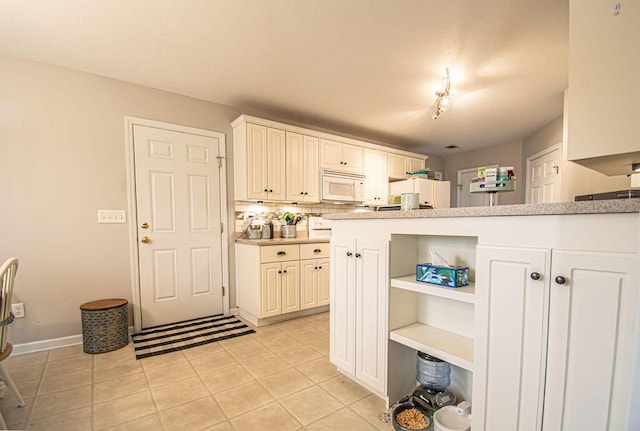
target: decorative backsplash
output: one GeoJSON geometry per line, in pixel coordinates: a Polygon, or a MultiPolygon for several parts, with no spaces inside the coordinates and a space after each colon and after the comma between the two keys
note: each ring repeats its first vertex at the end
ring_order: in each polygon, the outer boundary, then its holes
{"type": "Polygon", "coordinates": [[[264,220],[273,220],[275,230],[279,230],[284,221],[278,218],[278,214],[289,212],[302,216],[301,220],[298,224],[298,230],[307,230],[308,222],[308,216],[321,216],[325,214],[332,213],[358,212],[371,211],[372,209],[366,207],[349,204],[340,204],[322,203],[318,204],[302,203],[296,205],[273,202],[258,203],[251,201],[235,201],[235,228],[237,235],[245,231],[253,218],[264,220]]]}

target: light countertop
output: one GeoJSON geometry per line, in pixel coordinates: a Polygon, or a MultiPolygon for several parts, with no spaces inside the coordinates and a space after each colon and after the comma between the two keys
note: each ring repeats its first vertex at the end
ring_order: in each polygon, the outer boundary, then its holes
{"type": "Polygon", "coordinates": [[[491,207],[472,207],[437,209],[403,210],[391,211],[326,214],[324,218],[335,220],[366,219],[396,219],[429,218],[470,217],[517,216],[588,214],[625,213],[640,212],[640,198],[633,199],[622,199],[591,201],[568,202],[541,204],[499,205],[491,207]]]}

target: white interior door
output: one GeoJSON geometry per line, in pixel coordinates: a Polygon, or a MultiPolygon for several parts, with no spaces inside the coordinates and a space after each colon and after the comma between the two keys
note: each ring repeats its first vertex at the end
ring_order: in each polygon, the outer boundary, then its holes
{"type": "Polygon", "coordinates": [[[223,274],[223,246],[221,230],[221,188],[220,169],[217,158],[221,153],[221,142],[218,138],[137,125],[133,129],[134,162],[136,197],[141,323],[144,328],[223,312],[222,292],[223,274]]]}
{"type": "Polygon", "coordinates": [[[528,175],[527,180],[528,184],[526,194],[526,203],[544,203],[559,202],[561,198],[560,193],[560,147],[557,145],[540,153],[535,154],[527,158],[527,171],[528,175]]]}
{"type": "MultiPolygon", "coordinates": [[[[466,207],[489,206],[489,198],[488,193],[470,193],[470,185],[473,179],[477,177],[477,167],[475,168],[464,169],[458,171],[457,192],[457,207],[466,207]]],[[[486,167],[497,167],[497,165],[490,165],[486,167]]]]}

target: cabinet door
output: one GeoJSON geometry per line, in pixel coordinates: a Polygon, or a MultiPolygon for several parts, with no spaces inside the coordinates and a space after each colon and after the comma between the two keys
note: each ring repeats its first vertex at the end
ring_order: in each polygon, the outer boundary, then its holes
{"type": "Polygon", "coordinates": [[[282,313],[287,313],[300,310],[300,265],[299,261],[282,262],[282,279],[281,286],[282,308],[282,313]]]}
{"type": "Polygon", "coordinates": [[[267,131],[267,127],[251,124],[247,124],[247,144],[247,199],[266,199],[268,191],[268,160],[267,131]]]}
{"type": "Polygon", "coordinates": [[[268,200],[286,200],[285,181],[285,132],[281,130],[269,128],[267,130],[267,168],[268,200]]]}
{"type": "Polygon", "coordinates": [[[356,366],[355,373],[357,379],[381,393],[385,393],[387,348],[386,341],[388,336],[387,325],[387,310],[386,301],[388,290],[388,243],[384,241],[358,239],[356,254],[356,290],[355,297],[356,311],[355,315],[356,347],[356,366]]]}
{"type": "Polygon", "coordinates": [[[304,178],[305,174],[304,155],[304,135],[288,132],[286,134],[286,195],[288,200],[297,201],[302,201],[304,197],[304,178]]]}
{"type": "Polygon", "coordinates": [[[626,419],[629,414],[629,398],[631,391],[631,377],[637,371],[634,366],[634,330],[638,289],[638,257],[634,254],[553,250],[547,370],[544,410],[544,430],[626,430],[626,419]],[[564,283],[557,283],[557,276],[565,277],[564,283]]]}
{"type": "Polygon", "coordinates": [[[318,262],[317,278],[317,305],[321,306],[330,304],[330,259],[325,258],[323,259],[318,259],[317,264],[318,262]]]}
{"type": "Polygon", "coordinates": [[[389,153],[382,151],[378,151],[376,176],[377,182],[377,191],[378,203],[382,205],[387,205],[389,200],[389,184],[388,165],[388,161],[389,153]]]}
{"type": "Polygon", "coordinates": [[[476,333],[474,343],[474,373],[473,392],[474,408],[472,428],[480,430],[539,430],[542,423],[542,405],[544,393],[544,374],[546,343],[549,283],[550,251],[545,249],[527,249],[478,246],[476,258],[477,263],[476,280],[476,333]]]}
{"type": "Polygon", "coordinates": [[[377,151],[372,149],[364,149],[364,165],[366,174],[365,185],[365,204],[372,205],[378,204],[378,173],[377,175],[378,167],[378,158],[377,151]]]}
{"type": "Polygon", "coordinates": [[[320,167],[326,169],[342,171],[343,169],[343,161],[342,150],[343,144],[339,142],[324,139],[320,139],[320,167]]]}
{"type": "Polygon", "coordinates": [[[330,361],[343,372],[351,376],[355,376],[355,250],[355,240],[351,238],[332,238],[330,259],[331,263],[330,284],[331,307],[330,314],[330,361]]]}
{"type": "Polygon", "coordinates": [[[261,318],[278,315],[282,314],[282,297],[281,293],[282,273],[282,265],[279,263],[267,263],[261,265],[261,318]]]}
{"type": "Polygon", "coordinates": [[[397,179],[407,179],[407,157],[401,155],[390,153],[388,163],[388,174],[390,178],[397,179]]]}
{"type": "Polygon", "coordinates": [[[342,170],[346,172],[356,173],[360,174],[363,173],[363,147],[355,145],[347,144],[343,144],[342,155],[343,162],[343,166],[342,170]]]}
{"type": "Polygon", "coordinates": [[[301,310],[315,307],[318,305],[318,293],[316,279],[317,281],[318,264],[316,259],[304,260],[300,261],[301,267],[301,281],[300,290],[301,294],[300,305],[301,310]]]}
{"type": "Polygon", "coordinates": [[[320,184],[319,161],[319,142],[318,138],[308,136],[304,136],[303,140],[304,150],[302,163],[304,171],[302,176],[304,185],[304,202],[320,202],[320,184]]]}
{"type": "Polygon", "coordinates": [[[413,172],[421,170],[425,169],[424,168],[424,159],[414,158],[411,157],[407,158],[407,171],[409,172],[413,172]]]}

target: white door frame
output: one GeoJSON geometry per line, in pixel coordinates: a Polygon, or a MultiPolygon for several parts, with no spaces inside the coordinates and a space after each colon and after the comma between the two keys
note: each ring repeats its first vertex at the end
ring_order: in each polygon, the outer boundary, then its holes
{"type": "Polygon", "coordinates": [[[558,172],[557,182],[556,186],[558,187],[559,193],[557,194],[561,195],[561,188],[562,178],[561,174],[562,170],[561,168],[562,160],[562,141],[561,143],[556,144],[537,153],[531,155],[527,157],[526,162],[526,184],[525,203],[528,203],[531,195],[531,190],[530,186],[531,182],[530,179],[531,161],[535,159],[557,150],[559,151],[559,155],[558,172]]]}
{"type": "Polygon", "coordinates": [[[135,187],[135,167],[133,126],[137,125],[215,138],[219,140],[220,146],[221,167],[220,172],[220,219],[223,225],[224,232],[221,236],[222,278],[222,288],[223,296],[222,301],[224,314],[229,315],[229,259],[228,250],[229,246],[227,232],[229,228],[228,221],[226,166],[226,154],[225,133],[200,129],[156,121],[126,116],[125,123],[126,165],[128,198],[130,255],[132,294],[133,301],[132,306],[133,312],[134,328],[136,332],[142,329],[140,284],[139,273],[139,266],[137,216],[137,197],[135,187]]]}

